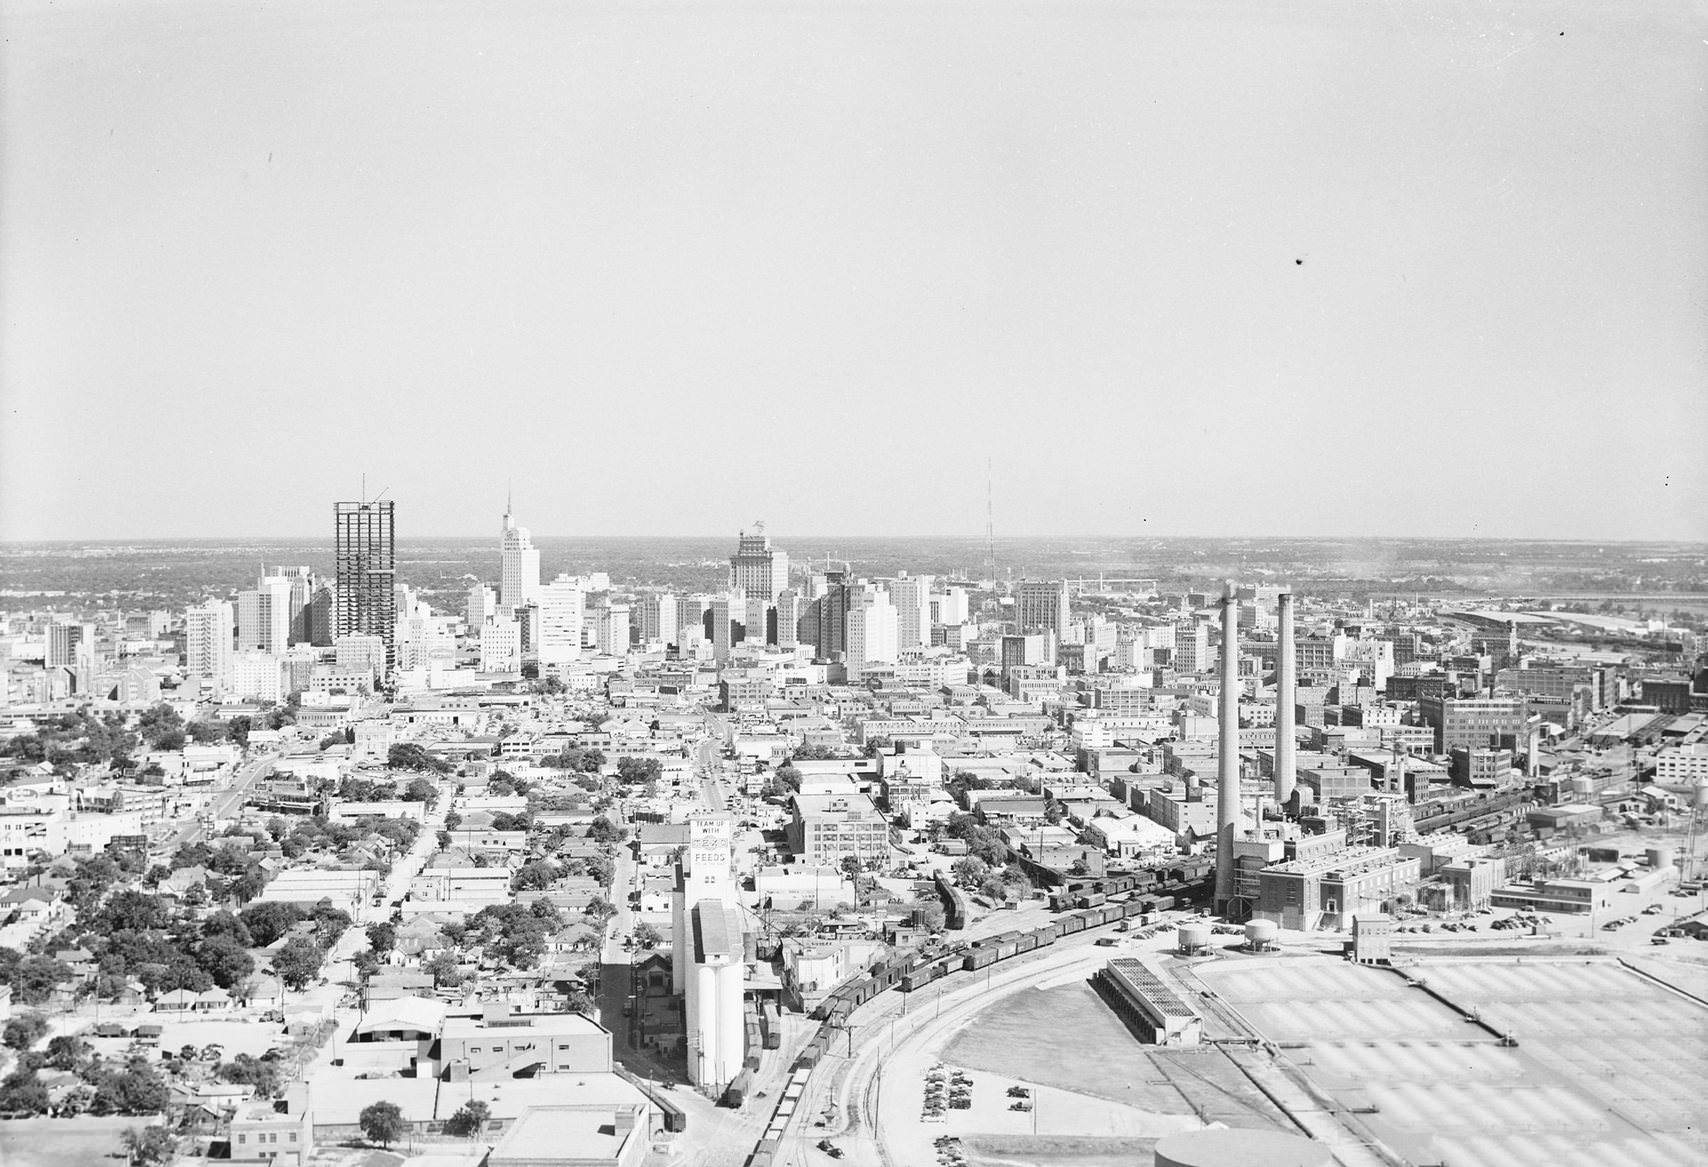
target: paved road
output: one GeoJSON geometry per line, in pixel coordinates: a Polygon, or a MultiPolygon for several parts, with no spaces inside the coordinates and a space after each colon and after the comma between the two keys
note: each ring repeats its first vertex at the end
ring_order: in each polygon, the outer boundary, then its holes
{"type": "Polygon", "coordinates": [[[226,789],[213,792],[202,808],[182,825],[161,845],[168,855],[181,847],[200,841],[207,832],[200,820],[202,814],[211,814],[215,824],[234,816],[246,798],[250,789],[259,778],[273,770],[275,761],[272,755],[264,755],[242,764],[226,789]]]}

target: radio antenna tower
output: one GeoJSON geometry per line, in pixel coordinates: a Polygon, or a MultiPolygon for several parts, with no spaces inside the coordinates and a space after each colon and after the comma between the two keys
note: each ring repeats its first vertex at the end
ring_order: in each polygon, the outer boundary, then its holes
{"type": "Polygon", "coordinates": [[[987,509],[985,569],[992,582],[997,581],[994,541],[992,472],[992,461],[987,456],[987,509]]]}

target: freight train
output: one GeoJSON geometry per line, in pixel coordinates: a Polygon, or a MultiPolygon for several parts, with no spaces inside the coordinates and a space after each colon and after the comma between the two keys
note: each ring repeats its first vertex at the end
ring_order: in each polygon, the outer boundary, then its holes
{"type": "Polygon", "coordinates": [[[969,918],[968,902],[964,892],[942,871],[938,871],[933,878],[944,904],[945,918],[944,926],[947,931],[958,931],[964,929],[969,918]]]}
{"type": "MultiPolygon", "coordinates": [[[[1116,895],[1127,897],[1120,903],[1101,903],[1096,907],[1060,915],[1041,927],[1025,931],[1012,931],[954,946],[945,951],[887,962],[833,992],[810,1015],[823,1023],[794,1063],[793,1082],[802,1083],[825,1054],[850,1013],[892,987],[908,994],[958,971],[986,969],[999,962],[1055,943],[1062,937],[1156,912],[1182,907],[1207,898],[1213,887],[1213,864],[1189,863],[1180,868],[1071,883],[1061,894],[1075,898],[1116,895]],[[1141,887],[1147,894],[1132,894],[1141,887]]],[[[780,1114],[750,1157],[746,1167],[774,1167],[785,1116],[780,1114]]],[[[936,883],[947,901],[953,888],[939,873],[936,883]]]]}

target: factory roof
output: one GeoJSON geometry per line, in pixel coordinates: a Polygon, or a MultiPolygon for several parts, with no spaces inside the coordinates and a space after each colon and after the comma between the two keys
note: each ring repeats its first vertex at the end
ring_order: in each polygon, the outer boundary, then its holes
{"type": "Polygon", "coordinates": [[[1360,845],[1355,845],[1323,855],[1287,861],[1265,869],[1265,873],[1311,875],[1317,875],[1335,871],[1356,872],[1398,861],[1404,857],[1397,849],[1360,845]]]}
{"type": "Polygon", "coordinates": [[[1136,959],[1128,958],[1118,958],[1109,961],[1107,967],[1160,1012],[1164,1016],[1178,1018],[1190,1018],[1196,1015],[1195,1011],[1183,1000],[1175,990],[1164,982],[1149,968],[1136,959]]]}

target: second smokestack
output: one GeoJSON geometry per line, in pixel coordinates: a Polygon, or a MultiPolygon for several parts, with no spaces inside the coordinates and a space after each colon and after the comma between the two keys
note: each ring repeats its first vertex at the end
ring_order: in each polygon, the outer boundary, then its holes
{"type": "Polygon", "coordinates": [[[1219,698],[1218,788],[1217,807],[1217,848],[1215,898],[1217,909],[1224,914],[1235,896],[1234,844],[1239,813],[1240,790],[1238,708],[1239,702],[1238,658],[1238,604],[1235,582],[1226,581],[1222,603],[1221,684],[1219,698]]]}
{"type": "Polygon", "coordinates": [[[1278,644],[1276,690],[1276,741],[1274,757],[1274,798],[1283,809],[1292,798],[1296,782],[1295,735],[1296,697],[1296,663],[1294,639],[1293,596],[1290,589],[1282,589],[1278,595],[1278,644]]]}

